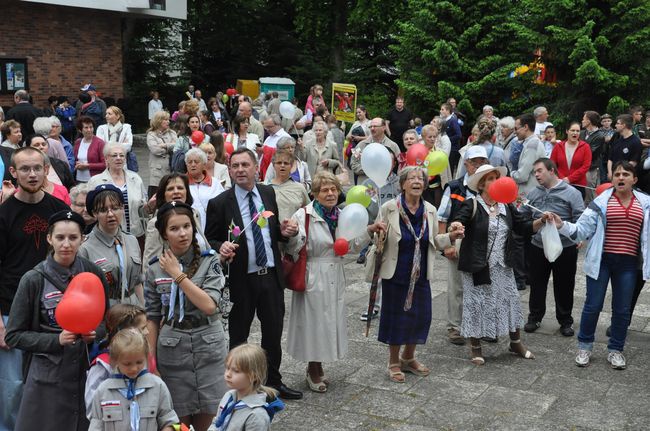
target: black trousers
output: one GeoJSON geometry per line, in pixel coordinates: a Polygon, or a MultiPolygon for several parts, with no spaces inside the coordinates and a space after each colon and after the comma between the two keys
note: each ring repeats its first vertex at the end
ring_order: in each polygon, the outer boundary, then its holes
{"type": "Polygon", "coordinates": [[[454,178],[456,175],[456,171],[460,158],[460,152],[457,150],[451,150],[449,157],[449,164],[452,175],[454,178]]]}
{"type": "Polygon", "coordinates": [[[529,279],[528,264],[529,260],[526,254],[527,246],[530,242],[530,237],[521,236],[514,232],[512,234],[513,240],[511,248],[511,254],[513,258],[513,267],[516,283],[519,289],[524,290],[529,279]]]}
{"type": "Polygon", "coordinates": [[[529,321],[539,322],[543,319],[546,309],[546,296],[548,283],[551,271],[553,275],[553,289],[556,307],[556,318],[561,325],[573,323],[572,312],[578,251],[575,245],[564,248],[562,253],[555,262],[551,263],[545,258],[543,249],[531,244],[527,248],[528,253],[530,284],[529,311],[529,321]]]}
{"type": "Polygon", "coordinates": [[[256,314],[261,324],[262,339],[261,346],[266,352],[267,356],[268,372],[267,385],[276,386],[282,384],[282,377],[279,371],[282,355],[281,340],[283,328],[283,320],[285,311],[284,300],[284,293],[277,282],[277,276],[274,269],[270,269],[266,275],[249,274],[242,280],[231,280],[231,289],[235,288],[243,290],[244,294],[239,296],[233,306],[229,315],[229,325],[230,349],[242,344],[247,343],[253,318],[256,314]]]}

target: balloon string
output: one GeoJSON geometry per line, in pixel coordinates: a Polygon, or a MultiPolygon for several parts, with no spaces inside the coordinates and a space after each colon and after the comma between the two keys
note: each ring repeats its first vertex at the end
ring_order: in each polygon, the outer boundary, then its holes
{"type": "Polygon", "coordinates": [[[532,209],[537,211],[541,213],[542,214],[545,212],[541,210],[532,205],[530,205],[530,204],[526,202],[523,204],[531,208],[532,209]]]}
{"type": "Polygon", "coordinates": [[[570,184],[571,186],[578,187],[590,190],[594,190],[594,191],[598,189],[592,187],[586,186],[575,184],[570,184]]]}

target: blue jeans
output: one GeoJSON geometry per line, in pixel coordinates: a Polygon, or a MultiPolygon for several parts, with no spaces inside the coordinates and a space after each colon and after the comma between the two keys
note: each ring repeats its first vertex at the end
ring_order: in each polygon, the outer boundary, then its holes
{"type": "MultiPolygon", "coordinates": [[[[9,350],[0,350],[0,431],[9,431],[14,429],[16,417],[22,396],[22,388],[23,384],[22,371],[22,362],[23,351],[16,349],[9,350]]],[[[9,316],[2,316],[5,326],[9,316]]]]}
{"type": "Polygon", "coordinates": [[[586,282],[587,292],[582,314],[578,336],[578,348],[592,351],[598,319],[603,306],[608,284],[611,278],[612,290],[612,304],[611,335],[608,345],[608,351],[623,351],[626,336],[631,317],[630,311],[633,294],[635,287],[637,275],[638,257],[629,255],[604,253],[601,261],[598,279],[587,277],[586,282]]]}

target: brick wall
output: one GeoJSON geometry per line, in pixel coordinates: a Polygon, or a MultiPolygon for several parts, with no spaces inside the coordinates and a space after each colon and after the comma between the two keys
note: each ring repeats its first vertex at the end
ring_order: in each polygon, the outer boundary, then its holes
{"type": "MultiPolygon", "coordinates": [[[[80,8],[47,5],[27,2],[7,0],[3,2],[2,10],[4,14],[0,57],[19,58],[28,58],[28,85],[36,107],[46,107],[48,97],[52,95],[66,95],[72,100],[76,99],[80,89],[85,83],[92,82],[103,97],[113,97],[117,99],[123,97],[123,63],[121,43],[121,15],[116,13],[80,8]]],[[[13,106],[13,97],[9,94],[0,94],[0,106],[13,106]]]]}

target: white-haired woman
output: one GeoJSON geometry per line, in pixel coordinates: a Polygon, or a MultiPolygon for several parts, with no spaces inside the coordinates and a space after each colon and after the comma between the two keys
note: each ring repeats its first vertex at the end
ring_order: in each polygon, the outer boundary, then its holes
{"type": "Polygon", "coordinates": [[[217,196],[225,190],[219,181],[207,173],[206,165],[208,160],[205,152],[199,148],[191,148],[185,155],[185,163],[187,167],[190,193],[193,199],[192,207],[200,214],[200,231],[205,232],[206,217],[207,207],[210,200],[217,196]]]}
{"type": "Polygon", "coordinates": [[[144,243],[144,239],[146,218],[144,212],[147,201],[147,193],[144,187],[141,177],[136,173],[127,169],[126,162],[126,153],[122,144],[114,142],[104,146],[104,156],[106,163],[106,169],[101,173],[92,177],[88,183],[89,187],[93,189],[97,186],[103,184],[110,184],[114,185],[122,191],[124,204],[124,216],[122,220],[122,230],[135,236],[142,242],[141,247],[144,243]]]}
{"type": "MultiPolygon", "coordinates": [[[[290,137],[282,137],[277,144],[277,151],[284,150],[288,152],[295,157],[295,159],[291,167],[290,178],[296,182],[301,183],[309,193],[311,189],[312,178],[309,171],[309,168],[306,162],[299,159],[296,154],[296,141],[290,137]]],[[[265,178],[265,184],[271,184],[276,175],[275,168],[272,163],[267,170],[265,178]]]]}
{"type": "Polygon", "coordinates": [[[66,154],[68,162],[70,166],[70,170],[74,171],[75,160],[74,156],[74,152],[72,144],[65,138],[62,132],[62,124],[59,118],[55,116],[50,117],[51,123],[51,128],[49,133],[48,138],[60,142],[66,154]]]}
{"type": "Polygon", "coordinates": [[[49,147],[48,145],[47,155],[52,158],[53,157],[58,159],[66,163],[68,163],[67,155],[63,147],[61,142],[50,138],[49,137],[52,127],[52,122],[51,117],[39,117],[34,120],[33,126],[35,134],[48,137],[49,147]]]}

